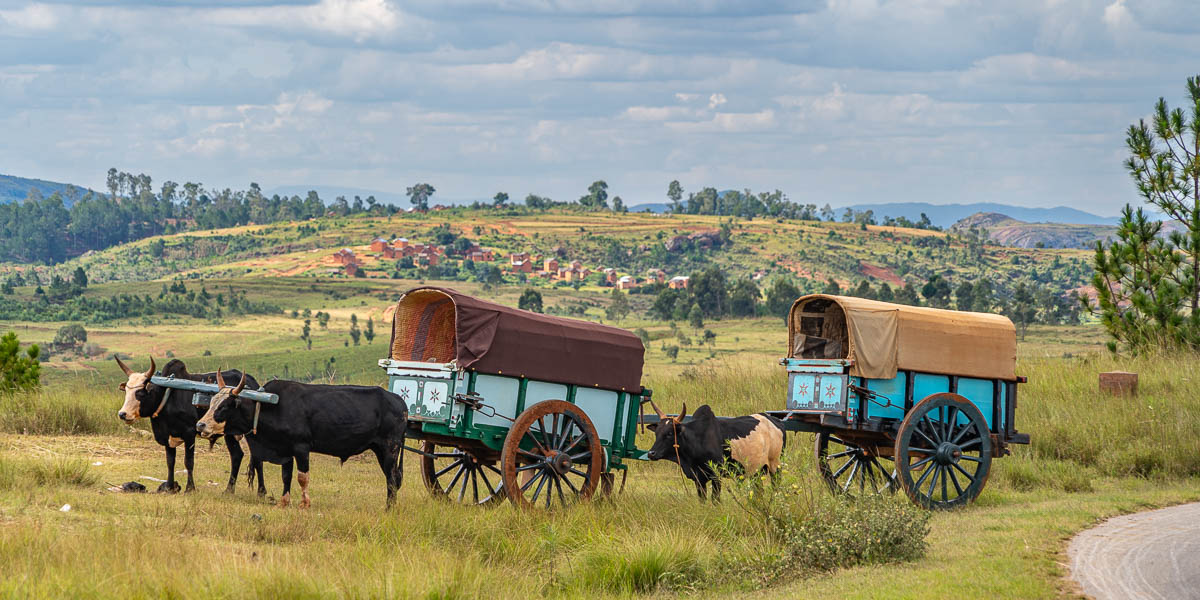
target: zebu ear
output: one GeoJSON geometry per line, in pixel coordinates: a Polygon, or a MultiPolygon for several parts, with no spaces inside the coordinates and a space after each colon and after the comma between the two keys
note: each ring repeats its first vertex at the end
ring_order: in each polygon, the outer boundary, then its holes
{"type": "Polygon", "coordinates": [[[650,423],[645,425],[646,429],[647,429],[653,432],[656,431],[657,428],[660,423],[661,422],[653,422],[655,423],[650,423]]]}

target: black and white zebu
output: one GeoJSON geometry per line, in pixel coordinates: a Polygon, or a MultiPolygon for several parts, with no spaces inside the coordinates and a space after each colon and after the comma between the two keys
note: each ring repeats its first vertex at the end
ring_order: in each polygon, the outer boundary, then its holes
{"type": "Polygon", "coordinates": [[[774,475],[779,468],[781,455],[785,445],[785,435],[782,423],[776,418],[762,414],[734,417],[717,417],[708,405],[703,405],[686,421],[686,403],[679,416],[667,416],[651,401],[660,421],[646,426],[656,434],[656,439],[647,456],[652,461],[664,459],[678,463],[684,475],[694,482],[700,499],[705,499],[707,495],[706,485],[712,483],[714,501],[719,499],[721,488],[719,473],[712,466],[722,467],[730,459],[742,466],[747,474],[756,474],[763,471],[774,475]]]}
{"type": "Polygon", "coordinates": [[[225,432],[243,432],[255,456],[276,464],[283,464],[283,494],[279,504],[286,507],[290,501],[291,475],[290,460],[294,459],[302,494],[301,508],[309,507],[309,455],[314,452],[338,457],[343,461],[371,449],[375,455],[387,482],[387,507],[391,506],[402,481],[402,455],[407,424],[407,406],[400,397],[380,387],[370,386],[304,384],[285,380],[270,380],[260,391],[278,395],[278,404],[260,404],[239,396],[246,382],[230,388],[222,378],[218,383],[221,389],[212,399],[209,409],[193,428],[203,431],[224,424],[225,432]]]}
{"type": "MultiPolygon", "coordinates": [[[[175,390],[168,395],[168,389],[154,384],[150,380],[156,369],[154,358],[150,357],[150,368],[145,372],[135,372],[118,358],[114,358],[128,379],[118,387],[124,392],[124,402],[116,416],[129,425],[143,417],[149,417],[155,441],[166,449],[167,480],[159,486],[158,491],[172,493],[179,491],[181,486],[175,481],[175,464],[178,445],[184,447],[184,461],[187,474],[186,492],[195,491],[194,479],[195,421],[204,412],[192,404],[193,393],[175,390]]],[[[184,362],[173,358],[163,368],[162,375],[202,382],[215,382],[218,373],[189,373],[184,362]]],[[[245,454],[237,438],[227,434],[224,439],[230,455],[231,468],[226,492],[233,493],[241,463],[245,454]]],[[[262,462],[254,458],[252,452],[250,472],[258,478],[258,496],[267,494],[262,478],[262,462]]],[[[254,378],[236,370],[223,371],[224,376],[231,378],[245,377],[247,382],[257,387],[254,378]]]]}

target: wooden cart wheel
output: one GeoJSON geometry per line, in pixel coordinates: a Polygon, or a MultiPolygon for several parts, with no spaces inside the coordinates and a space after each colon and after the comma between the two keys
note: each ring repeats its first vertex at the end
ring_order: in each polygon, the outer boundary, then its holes
{"type": "Polygon", "coordinates": [[[901,424],[895,444],[895,459],[899,484],[913,502],[930,509],[947,509],[967,504],[979,495],[986,483],[992,457],[992,443],[984,418],[978,408],[961,396],[951,393],[939,393],[927,397],[911,409],[901,424]]]}
{"type": "Polygon", "coordinates": [[[884,463],[881,459],[891,462],[891,457],[883,456],[873,447],[865,447],[846,441],[829,432],[820,432],[816,434],[815,447],[815,455],[819,471],[826,483],[835,494],[844,494],[859,496],[894,492],[896,487],[895,479],[896,475],[895,468],[884,463]]]}
{"type": "Polygon", "coordinates": [[[511,501],[519,507],[540,507],[565,506],[591,498],[598,487],[602,472],[603,458],[600,440],[591,421],[579,407],[561,400],[548,400],[536,404],[522,412],[513,423],[503,446],[501,464],[504,486],[511,501]]]}
{"type": "Polygon", "coordinates": [[[497,468],[494,460],[481,459],[476,453],[451,446],[439,445],[427,440],[423,442],[422,451],[426,453],[421,460],[422,477],[427,488],[436,497],[465,504],[485,505],[501,500],[505,497],[501,471],[497,468]]]}

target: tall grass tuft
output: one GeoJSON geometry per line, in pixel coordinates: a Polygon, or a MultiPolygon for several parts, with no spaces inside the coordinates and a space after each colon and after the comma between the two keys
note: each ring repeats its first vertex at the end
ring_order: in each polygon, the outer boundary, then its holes
{"type": "Polygon", "coordinates": [[[99,394],[89,386],[63,384],[54,386],[46,386],[35,391],[0,396],[0,431],[11,433],[54,435],[112,434],[120,431],[122,426],[114,414],[120,404],[120,398],[113,394],[99,394]]]}
{"type": "Polygon", "coordinates": [[[29,468],[30,474],[38,486],[68,485],[83,487],[92,486],[98,481],[98,477],[90,471],[90,467],[86,460],[77,458],[56,458],[51,460],[33,462],[29,468]]]}

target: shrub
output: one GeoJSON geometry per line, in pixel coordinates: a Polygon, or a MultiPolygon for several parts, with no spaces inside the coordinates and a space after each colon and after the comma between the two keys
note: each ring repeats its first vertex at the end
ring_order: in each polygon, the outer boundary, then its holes
{"type": "Polygon", "coordinates": [[[827,494],[821,481],[809,471],[806,476],[788,475],[786,470],[773,484],[767,476],[731,477],[728,491],[736,503],[765,528],[768,535],[779,547],[778,564],[772,567],[777,576],[796,575],[866,564],[881,564],[915,560],[925,554],[931,513],[912,504],[903,495],[854,498],[827,494]]]}

